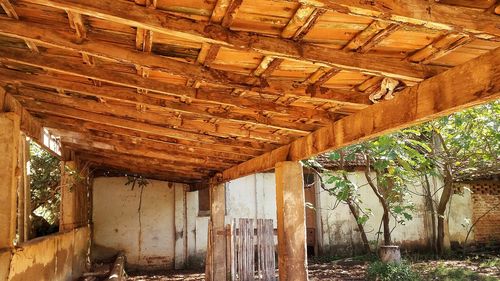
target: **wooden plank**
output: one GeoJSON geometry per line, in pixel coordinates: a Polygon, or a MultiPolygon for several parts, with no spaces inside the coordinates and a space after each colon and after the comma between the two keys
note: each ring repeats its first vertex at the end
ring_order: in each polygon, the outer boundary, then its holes
{"type": "Polygon", "coordinates": [[[62,117],[54,115],[37,113],[37,116],[40,116],[43,125],[49,128],[61,129],[88,134],[94,134],[100,136],[105,136],[108,134],[112,134],[122,138],[140,141],[147,140],[169,145],[177,145],[177,150],[198,151],[195,149],[203,149],[203,151],[211,151],[215,156],[218,152],[229,153],[244,156],[256,156],[261,154],[265,150],[251,147],[240,147],[226,146],[223,144],[207,144],[176,139],[165,136],[146,133],[136,130],[117,127],[91,122],[62,117]]]}
{"type": "Polygon", "coordinates": [[[315,10],[315,7],[307,5],[300,5],[293,16],[283,30],[282,29],[281,36],[284,38],[290,38],[294,37],[297,32],[300,28],[304,26],[304,25],[315,10]]]}
{"type": "MultiPolygon", "coordinates": [[[[197,106],[180,101],[177,102],[162,95],[151,93],[143,93],[139,95],[132,91],[125,88],[121,88],[106,86],[97,87],[86,84],[79,84],[59,79],[55,77],[43,75],[32,75],[10,70],[0,69],[0,80],[10,83],[17,82],[21,82],[26,84],[37,85],[67,91],[80,93],[96,97],[121,101],[130,102],[131,104],[140,105],[161,109],[167,111],[197,116],[203,118],[217,118],[241,124],[250,124],[265,128],[270,128],[290,131],[300,133],[313,130],[318,125],[310,124],[303,124],[272,119],[259,112],[252,115],[239,113],[232,110],[211,110],[205,107],[197,106]]],[[[323,116],[320,120],[325,121],[323,116]]],[[[314,115],[310,117],[319,117],[314,115]]]]}
{"type": "Polygon", "coordinates": [[[368,51],[385,38],[397,30],[401,25],[392,24],[384,21],[374,20],[368,27],[356,35],[344,48],[344,50],[348,50],[355,51],[362,53],[366,53],[368,51]]]}
{"type": "MultiPolygon", "coordinates": [[[[18,20],[19,20],[19,17],[13,6],[10,2],[9,0],[0,0],[0,5],[6,13],[8,17],[18,20]]],[[[25,40],[25,42],[27,46],[32,52],[36,52],[38,53],[39,51],[35,43],[31,41],[27,40],[25,40]]]]}
{"type": "Polygon", "coordinates": [[[231,0],[217,0],[216,4],[212,12],[211,16],[210,21],[214,23],[221,23],[231,2],[231,0]]]}
{"type": "Polygon", "coordinates": [[[438,70],[424,67],[389,58],[381,60],[376,56],[365,54],[346,53],[341,51],[305,43],[298,43],[294,41],[241,32],[234,32],[220,25],[197,22],[167,14],[157,10],[147,9],[128,2],[118,2],[110,0],[95,1],[91,3],[84,0],[28,0],[30,2],[62,9],[68,9],[80,13],[132,26],[149,29],[153,31],[188,39],[222,45],[243,50],[253,50],[266,55],[273,55],[300,60],[306,60],[346,69],[361,71],[375,75],[381,75],[399,79],[419,81],[434,75],[438,70]]]}
{"type": "Polygon", "coordinates": [[[0,113],[0,156],[0,166],[2,167],[0,170],[0,191],[2,195],[0,198],[0,248],[9,248],[15,246],[13,244],[16,234],[16,201],[17,179],[16,171],[17,169],[17,160],[19,152],[20,122],[20,116],[11,112],[9,113],[0,113]]]}
{"type": "Polygon", "coordinates": [[[308,280],[307,275],[306,227],[305,214],[305,203],[304,192],[303,171],[301,163],[297,162],[288,161],[276,163],[275,171],[276,179],[276,197],[277,217],[278,239],[278,246],[279,280],[282,281],[292,281],[290,280],[304,281],[308,280]]]}
{"type": "Polygon", "coordinates": [[[427,63],[431,62],[432,60],[437,59],[462,46],[465,44],[469,43],[472,39],[468,36],[461,34],[453,33],[449,33],[439,38],[433,42],[421,49],[417,51],[406,59],[414,62],[427,63]]]}
{"type": "Polygon", "coordinates": [[[500,29],[497,24],[498,19],[495,15],[486,13],[479,9],[445,5],[437,3],[434,1],[406,0],[379,0],[375,2],[356,1],[348,0],[333,1],[329,0],[296,0],[302,3],[347,14],[375,18],[379,17],[396,23],[404,23],[421,26],[434,29],[463,32],[464,31],[472,35],[482,38],[494,38],[500,36],[500,29]]]}
{"type": "Polygon", "coordinates": [[[224,220],[225,216],[225,199],[225,184],[219,184],[210,187],[211,217],[211,223],[213,227],[212,233],[213,249],[212,247],[213,264],[212,266],[213,280],[226,280],[226,247],[225,232],[224,230],[225,224],[224,220]],[[217,233],[222,232],[222,235],[217,233]]]}
{"type": "Polygon", "coordinates": [[[197,118],[189,119],[185,117],[183,118],[168,112],[155,112],[144,110],[140,111],[134,106],[130,106],[118,104],[111,104],[111,106],[106,103],[78,97],[71,97],[52,92],[23,88],[14,95],[19,101],[34,100],[55,105],[59,105],[68,109],[73,108],[79,110],[78,112],[84,111],[102,115],[104,119],[107,115],[155,125],[176,129],[178,137],[185,134],[185,139],[194,139],[204,135],[211,139],[237,137],[242,141],[251,142],[259,142],[261,141],[280,144],[290,142],[290,137],[275,134],[256,131],[243,128],[238,124],[234,127],[229,124],[209,124],[210,120],[197,118]],[[203,134],[197,133],[203,130],[203,134]]]}
{"type": "Polygon", "coordinates": [[[272,169],[276,163],[288,160],[296,161],[308,158],[327,151],[343,147],[420,123],[476,105],[497,99],[500,95],[500,47],[486,54],[425,81],[415,86],[406,89],[396,94],[395,99],[373,105],[352,115],[346,117],[305,137],[241,164],[224,171],[221,177],[212,179],[226,181],[234,179],[250,174],[272,169]],[[457,81],[467,81],[467,83],[457,83],[457,81]]]}
{"type": "Polygon", "coordinates": [[[232,24],[238,12],[243,0],[231,0],[229,6],[226,11],[223,19],[221,25],[225,27],[230,27],[232,24]]]}
{"type": "MultiPolygon", "coordinates": [[[[195,89],[179,85],[171,84],[141,77],[137,77],[136,75],[113,72],[95,68],[90,68],[80,65],[69,63],[63,59],[40,54],[33,54],[17,50],[7,48],[0,50],[0,61],[10,61],[40,67],[58,72],[106,82],[117,85],[126,87],[146,89],[152,92],[180,97],[187,97],[213,103],[252,109],[270,111],[283,114],[288,114],[303,118],[309,118],[313,117],[329,119],[328,114],[323,111],[306,109],[295,106],[285,106],[269,102],[262,101],[256,102],[247,98],[230,96],[230,91],[223,89],[195,89]]],[[[323,99],[366,100],[367,98],[355,92],[317,89],[319,91],[304,93],[310,96],[323,99]]],[[[283,87],[271,85],[274,91],[282,93],[296,93],[296,90],[288,90],[294,87],[290,85],[283,87]]]]}

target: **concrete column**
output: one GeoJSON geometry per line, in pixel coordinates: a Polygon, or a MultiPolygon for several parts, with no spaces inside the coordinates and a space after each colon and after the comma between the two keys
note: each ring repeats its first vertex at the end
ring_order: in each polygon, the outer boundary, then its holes
{"type": "Polygon", "coordinates": [[[279,281],[303,281],[308,280],[307,271],[306,232],[305,207],[303,175],[302,166],[300,162],[287,162],[278,162],[275,167],[276,183],[277,225],[278,233],[278,254],[279,276],[279,281]]]}
{"type": "Polygon", "coordinates": [[[212,266],[213,281],[221,281],[226,280],[226,250],[225,227],[225,210],[226,212],[225,184],[219,184],[210,187],[211,218],[212,228],[212,261],[213,268],[212,266]]]}
{"type": "Polygon", "coordinates": [[[174,188],[175,196],[175,202],[174,204],[175,208],[174,213],[175,235],[174,260],[175,262],[175,269],[181,269],[185,268],[186,260],[186,224],[186,193],[184,184],[175,184],[174,188]]]}
{"type": "Polygon", "coordinates": [[[18,181],[17,176],[17,163],[19,152],[20,124],[20,117],[14,113],[0,113],[0,248],[12,247],[16,232],[16,225],[17,221],[16,214],[16,193],[18,181]]]}
{"type": "Polygon", "coordinates": [[[76,187],[74,187],[74,178],[67,169],[72,170],[76,170],[76,161],[61,161],[61,190],[60,213],[60,220],[59,231],[66,231],[71,230],[75,228],[77,223],[76,220],[76,208],[75,203],[77,196],[76,187]]]}

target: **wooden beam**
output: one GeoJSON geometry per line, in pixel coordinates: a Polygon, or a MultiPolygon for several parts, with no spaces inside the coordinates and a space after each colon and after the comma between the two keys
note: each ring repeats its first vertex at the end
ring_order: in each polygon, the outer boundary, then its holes
{"type": "Polygon", "coordinates": [[[265,78],[271,75],[273,71],[277,69],[284,60],[280,58],[275,58],[271,56],[265,56],[262,60],[258,67],[254,70],[254,74],[255,76],[259,76],[263,78],[265,78]]]}
{"type": "Polygon", "coordinates": [[[338,121],[329,126],[320,129],[287,145],[281,147],[224,171],[221,176],[213,178],[214,181],[227,181],[247,175],[272,169],[276,163],[284,161],[296,161],[308,158],[327,151],[344,147],[410,126],[414,125],[476,105],[500,98],[500,47],[490,52],[477,58],[400,92],[392,100],[376,104],[338,121]],[[467,83],[460,83],[456,81],[467,81],[467,83]]]}
{"type": "Polygon", "coordinates": [[[172,144],[161,143],[146,139],[130,138],[108,133],[97,135],[90,132],[85,133],[79,132],[72,132],[67,130],[55,129],[50,129],[56,136],[63,137],[70,142],[78,144],[80,142],[86,143],[91,142],[107,144],[116,148],[119,147],[125,147],[129,146],[133,149],[146,151],[142,155],[147,155],[149,151],[162,151],[174,155],[178,155],[184,157],[191,157],[205,159],[214,158],[226,160],[230,163],[233,162],[241,162],[249,159],[251,157],[234,154],[210,151],[201,149],[196,149],[196,151],[185,150],[181,150],[180,147],[172,144]]]}
{"type": "Polygon", "coordinates": [[[500,29],[498,26],[498,17],[492,14],[485,13],[480,9],[445,5],[437,3],[433,1],[407,0],[403,1],[385,0],[370,1],[334,0],[297,0],[298,2],[347,14],[372,18],[382,18],[387,21],[422,26],[433,29],[462,32],[466,32],[474,36],[485,39],[498,38],[500,35],[500,29]]]}
{"type": "Polygon", "coordinates": [[[0,167],[0,191],[2,195],[0,198],[0,248],[9,248],[13,247],[16,234],[16,212],[17,208],[16,204],[17,178],[17,161],[19,153],[20,121],[20,117],[14,113],[0,113],[0,167]]]}
{"type": "MultiPolygon", "coordinates": [[[[56,77],[45,75],[32,75],[10,70],[0,69],[0,81],[7,83],[12,83],[21,82],[25,84],[35,85],[88,95],[101,98],[121,101],[137,105],[142,105],[172,112],[197,116],[204,118],[218,118],[236,123],[242,125],[247,124],[256,125],[259,127],[290,131],[300,134],[318,127],[316,124],[305,124],[274,119],[267,116],[259,112],[251,112],[246,114],[233,110],[222,109],[218,106],[210,107],[194,103],[188,104],[160,94],[150,93],[143,93],[139,95],[133,91],[126,88],[106,86],[96,87],[92,85],[78,83],[61,80],[56,77]]],[[[320,119],[324,124],[324,118],[320,119]]]]}
{"type": "Polygon", "coordinates": [[[212,256],[211,271],[213,275],[213,280],[227,280],[226,273],[226,246],[225,223],[226,205],[225,184],[218,184],[210,187],[210,223],[212,226],[212,231],[208,234],[213,236],[207,238],[212,241],[211,254],[212,256]]]}
{"type": "Polygon", "coordinates": [[[277,163],[275,168],[276,186],[277,231],[278,241],[278,258],[279,280],[290,281],[307,281],[307,256],[305,204],[303,170],[301,163],[297,161],[295,162],[288,161],[277,163]]]}
{"type": "Polygon", "coordinates": [[[346,50],[356,51],[360,53],[365,53],[388,36],[398,29],[401,25],[393,24],[384,21],[374,20],[368,27],[357,34],[343,49],[346,50]]]}
{"type": "MultiPolygon", "coordinates": [[[[19,20],[19,17],[13,6],[10,2],[9,0],[0,0],[0,5],[6,13],[8,17],[18,20],[19,20]]],[[[39,52],[38,48],[37,47],[34,42],[27,40],[25,40],[25,42],[27,46],[31,51],[35,52],[39,52]]]]}
{"type": "MultiPolygon", "coordinates": [[[[129,106],[118,103],[105,103],[98,101],[82,98],[75,96],[62,95],[58,93],[39,90],[33,90],[26,88],[11,90],[16,98],[23,102],[27,100],[34,100],[61,106],[67,108],[72,108],[85,111],[91,113],[100,114],[104,117],[108,115],[112,116],[164,127],[175,128],[177,137],[185,136],[185,139],[198,139],[207,135],[207,138],[215,137],[232,138],[237,138],[242,141],[251,142],[261,141],[280,144],[290,142],[290,137],[269,133],[250,130],[243,128],[239,125],[235,126],[226,123],[221,125],[211,124],[206,120],[195,118],[190,119],[167,112],[154,112],[146,110],[139,110],[134,106],[129,106]]],[[[211,139],[216,140],[216,138],[211,139]]]]}
{"type": "MultiPolygon", "coordinates": [[[[185,140],[191,142],[199,142],[207,144],[221,144],[238,147],[244,146],[253,147],[259,149],[264,149],[269,146],[265,143],[241,141],[231,138],[222,138],[210,136],[206,136],[201,134],[189,133],[183,132],[178,130],[156,125],[125,119],[117,117],[90,112],[49,103],[29,100],[24,100],[23,103],[31,112],[47,113],[53,115],[76,119],[116,127],[133,130],[155,135],[164,136],[179,140],[185,140]]],[[[275,146],[274,144],[269,147],[275,146]]]]}
{"type": "Polygon", "coordinates": [[[473,39],[467,35],[452,33],[443,36],[431,43],[425,47],[417,51],[413,54],[407,58],[408,60],[425,64],[430,62],[441,57],[458,48],[470,42],[473,39]]]}
{"type": "Polygon", "coordinates": [[[256,156],[261,154],[266,150],[250,147],[241,147],[227,146],[223,144],[208,144],[177,139],[166,136],[151,134],[136,130],[117,127],[86,121],[79,120],[70,118],[47,114],[36,113],[36,115],[40,117],[44,126],[49,128],[69,130],[75,132],[88,133],[100,136],[105,136],[108,134],[118,135],[127,139],[149,140],[163,144],[172,145],[176,145],[178,150],[183,150],[195,152],[197,148],[206,151],[210,151],[215,155],[219,152],[245,156],[256,156]]]}
{"type": "Polygon", "coordinates": [[[214,23],[221,23],[231,2],[231,0],[217,0],[216,4],[212,12],[211,16],[210,21],[214,23]]]}
{"type": "Polygon", "coordinates": [[[111,0],[94,1],[90,3],[84,0],[28,0],[30,2],[62,9],[68,9],[80,13],[132,26],[149,29],[153,31],[188,39],[215,44],[242,50],[252,50],[267,55],[273,55],[285,58],[310,61],[344,69],[360,71],[374,75],[381,75],[403,80],[419,81],[432,76],[439,70],[435,68],[426,67],[388,58],[380,60],[378,56],[367,54],[346,53],[340,50],[336,50],[307,43],[300,43],[289,40],[241,32],[234,32],[220,25],[193,21],[167,14],[157,10],[147,9],[128,2],[118,2],[111,0]]]}
{"type": "Polygon", "coordinates": [[[231,0],[230,3],[229,7],[228,7],[222,20],[222,21],[221,25],[225,27],[230,27],[232,24],[238,12],[243,0],[231,0]]]}
{"type": "Polygon", "coordinates": [[[324,14],[327,10],[323,9],[315,9],[304,24],[298,29],[292,39],[295,41],[301,41],[314,26],[320,17],[320,16],[324,14]]]}
{"type": "MultiPolygon", "coordinates": [[[[315,118],[332,119],[323,111],[306,109],[302,107],[279,105],[273,102],[260,101],[258,102],[245,98],[231,96],[231,89],[195,89],[185,86],[172,84],[124,73],[110,72],[103,69],[91,68],[71,63],[64,59],[42,54],[33,54],[13,49],[4,48],[0,50],[0,61],[10,61],[39,67],[58,72],[106,82],[117,85],[134,88],[146,89],[152,92],[174,96],[183,97],[187,97],[216,104],[221,104],[243,108],[248,108],[298,116],[301,118],[315,118]]],[[[333,102],[335,102],[329,99],[342,100],[357,100],[365,102],[367,98],[358,93],[346,91],[318,89],[318,92],[309,92],[308,89],[305,90],[299,94],[307,95],[315,98],[324,99],[333,102]]],[[[298,90],[294,89],[292,84],[284,87],[271,85],[275,92],[295,94],[298,90]]],[[[358,106],[365,107],[358,104],[358,106]]]]}
{"type": "Polygon", "coordinates": [[[305,24],[311,15],[312,15],[316,8],[312,6],[308,5],[300,5],[293,16],[285,27],[282,31],[281,36],[284,38],[290,38],[294,37],[297,33],[305,24]]]}

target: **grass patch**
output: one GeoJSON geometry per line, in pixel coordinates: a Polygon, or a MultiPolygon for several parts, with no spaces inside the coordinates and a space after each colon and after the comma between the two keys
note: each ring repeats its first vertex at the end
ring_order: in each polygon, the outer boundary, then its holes
{"type": "Polygon", "coordinates": [[[411,265],[408,261],[403,261],[400,263],[385,263],[378,261],[371,263],[367,270],[367,280],[374,281],[420,281],[422,280],[420,276],[417,272],[413,270],[411,265]]]}
{"type": "Polygon", "coordinates": [[[498,279],[494,277],[487,276],[483,276],[475,272],[468,269],[460,268],[446,267],[441,265],[429,273],[427,280],[455,281],[497,281],[498,279]]]}

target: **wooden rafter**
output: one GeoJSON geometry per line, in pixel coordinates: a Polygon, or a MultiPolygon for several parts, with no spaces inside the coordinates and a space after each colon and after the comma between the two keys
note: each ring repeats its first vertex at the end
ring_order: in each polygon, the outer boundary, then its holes
{"type": "Polygon", "coordinates": [[[315,7],[308,5],[300,5],[293,16],[285,27],[282,31],[281,36],[284,38],[293,38],[297,33],[306,23],[316,9],[315,7]]]}
{"type": "Polygon", "coordinates": [[[272,169],[278,161],[296,161],[308,158],[323,152],[347,146],[353,143],[372,138],[395,130],[413,125],[475,105],[500,98],[500,48],[497,49],[486,54],[425,81],[414,87],[407,88],[396,95],[395,99],[382,103],[376,104],[327,126],[293,142],[224,171],[220,176],[215,177],[212,181],[226,181],[250,174],[272,169]],[[456,83],[461,79],[469,81],[467,83],[456,83]]]}
{"type": "Polygon", "coordinates": [[[271,75],[273,71],[277,69],[284,60],[280,58],[275,58],[271,56],[265,56],[262,60],[258,67],[254,70],[254,74],[255,76],[259,76],[263,78],[265,78],[271,75]]]}
{"type": "Polygon", "coordinates": [[[195,103],[187,104],[181,101],[175,101],[164,96],[152,93],[145,93],[138,95],[126,88],[105,86],[97,87],[85,84],[79,84],[58,79],[58,78],[46,75],[31,75],[9,70],[4,70],[0,69],[0,81],[7,83],[13,83],[18,82],[52,88],[60,90],[79,93],[95,97],[125,102],[139,106],[144,106],[151,107],[176,114],[181,114],[194,115],[203,118],[219,118],[242,125],[246,124],[250,124],[265,128],[302,133],[312,130],[318,126],[313,124],[310,125],[271,119],[260,113],[252,114],[243,114],[233,110],[225,110],[216,108],[211,110],[204,106],[197,106],[195,103]]]}
{"type": "Polygon", "coordinates": [[[230,27],[234,20],[238,12],[243,0],[230,0],[230,3],[228,7],[222,20],[222,26],[226,27],[230,27]]]}
{"type": "Polygon", "coordinates": [[[196,22],[178,17],[156,10],[148,9],[130,3],[107,0],[90,2],[82,0],[29,0],[30,2],[62,9],[67,9],[84,14],[128,25],[145,28],[153,31],[188,39],[221,45],[242,50],[253,50],[265,54],[269,54],[291,59],[311,61],[350,70],[357,70],[376,75],[381,75],[403,80],[420,81],[436,74],[438,69],[416,65],[389,58],[382,60],[375,56],[368,54],[346,53],[342,51],[306,43],[300,43],[288,40],[258,35],[252,35],[242,32],[235,32],[219,25],[196,22]]]}
{"type": "MultiPolygon", "coordinates": [[[[256,77],[241,75],[219,71],[215,71],[198,66],[180,62],[175,60],[142,52],[135,52],[121,47],[108,44],[101,42],[87,42],[80,44],[72,42],[67,34],[60,32],[49,32],[42,27],[34,24],[28,24],[21,22],[3,22],[0,25],[0,34],[23,39],[29,38],[31,40],[59,48],[68,49],[73,51],[86,53],[93,56],[125,62],[140,66],[146,68],[153,69],[180,76],[226,87],[232,87],[244,90],[249,90],[268,94],[281,96],[284,91],[291,95],[319,98],[318,96],[314,96],[307,92],[305,87],[302,87],[288,83],[271,82],[266,85],[262,85],[262,81],[256,77]]],[[[341,91],[330,89],[321,89],[321,95],[324,99],[335,100],[342,102],[357,104],[369,104],[369,100],[362,96],[339,94],[341,91]]],[[[206,57],[202,60],[206,61],[206,57]]]]}
{"type": "Polygon", "coordinates": [[[53,115],[36,113],[36,115],[41,117],[44,126],[51,128],[69,130],[75,132],[80,132],[86,134],[101,136],[106,136],[107,134],[111,134],[130,139],[149,140],[168,145],[175,145],[177,150],[184,150],[196,152],[200,150],[205,151],[210,151],[215,156],[220,152],[227,153],[249,157],[260,155],[265,150],[261,148],[245,147],[239,147],[227,146],[219,144],[207,144],[203,143],[177,139],[162,135],[156,134],[152,134],[131,128],[126,128],[113,126],[99,123],[80,120],[53,115]]]}
{"type": "Polygon", "coordinates": [[[403,1],[395,0],[360,1],[344,0],[297,0],[297,2],[352,15],[373,18],[382,18],[387,21],[420,26],[440,30],[452,30],[470,33],[471,35],[483,38],[494,38],[500,36],[500,29],[497,24],[498,18],[492,14],[484,13],[479,9],[444,5],[434,1],[407,0],[403,1]]]}
{"type": "Polygon", "coordinates": [[[399,25],[377,20],[374,20],[368,27],[357,34],[343,49],[346,50],[356,51],[360,53],[365,53],[382,41],[383,39],[387,37],[398,29],[401,26],[399,25]]]}
{"type": "MultiPolygon", "coordinates": [[[[19,20],[19,17],[13,6],[10,2],[10,0],[0,0],[0,5],[6,13],[8,17],[18,20],[19,20]]],[[[39,52],[38,48],[35,43],[31,42],[33,41],[25,40],[25,43],[30,50],[34,52],[39,52]]]]}
{"type": "Polygon", "coordinates": [[[418,62],[426,64],[445,55],[454,50],[468,43],[472,40],[469,36],[461,34],[451,33],[443,36],[431,43],[425,47],[415,52],[415,53],[408,57],[408,60],[415,62],[418,62]]]}

